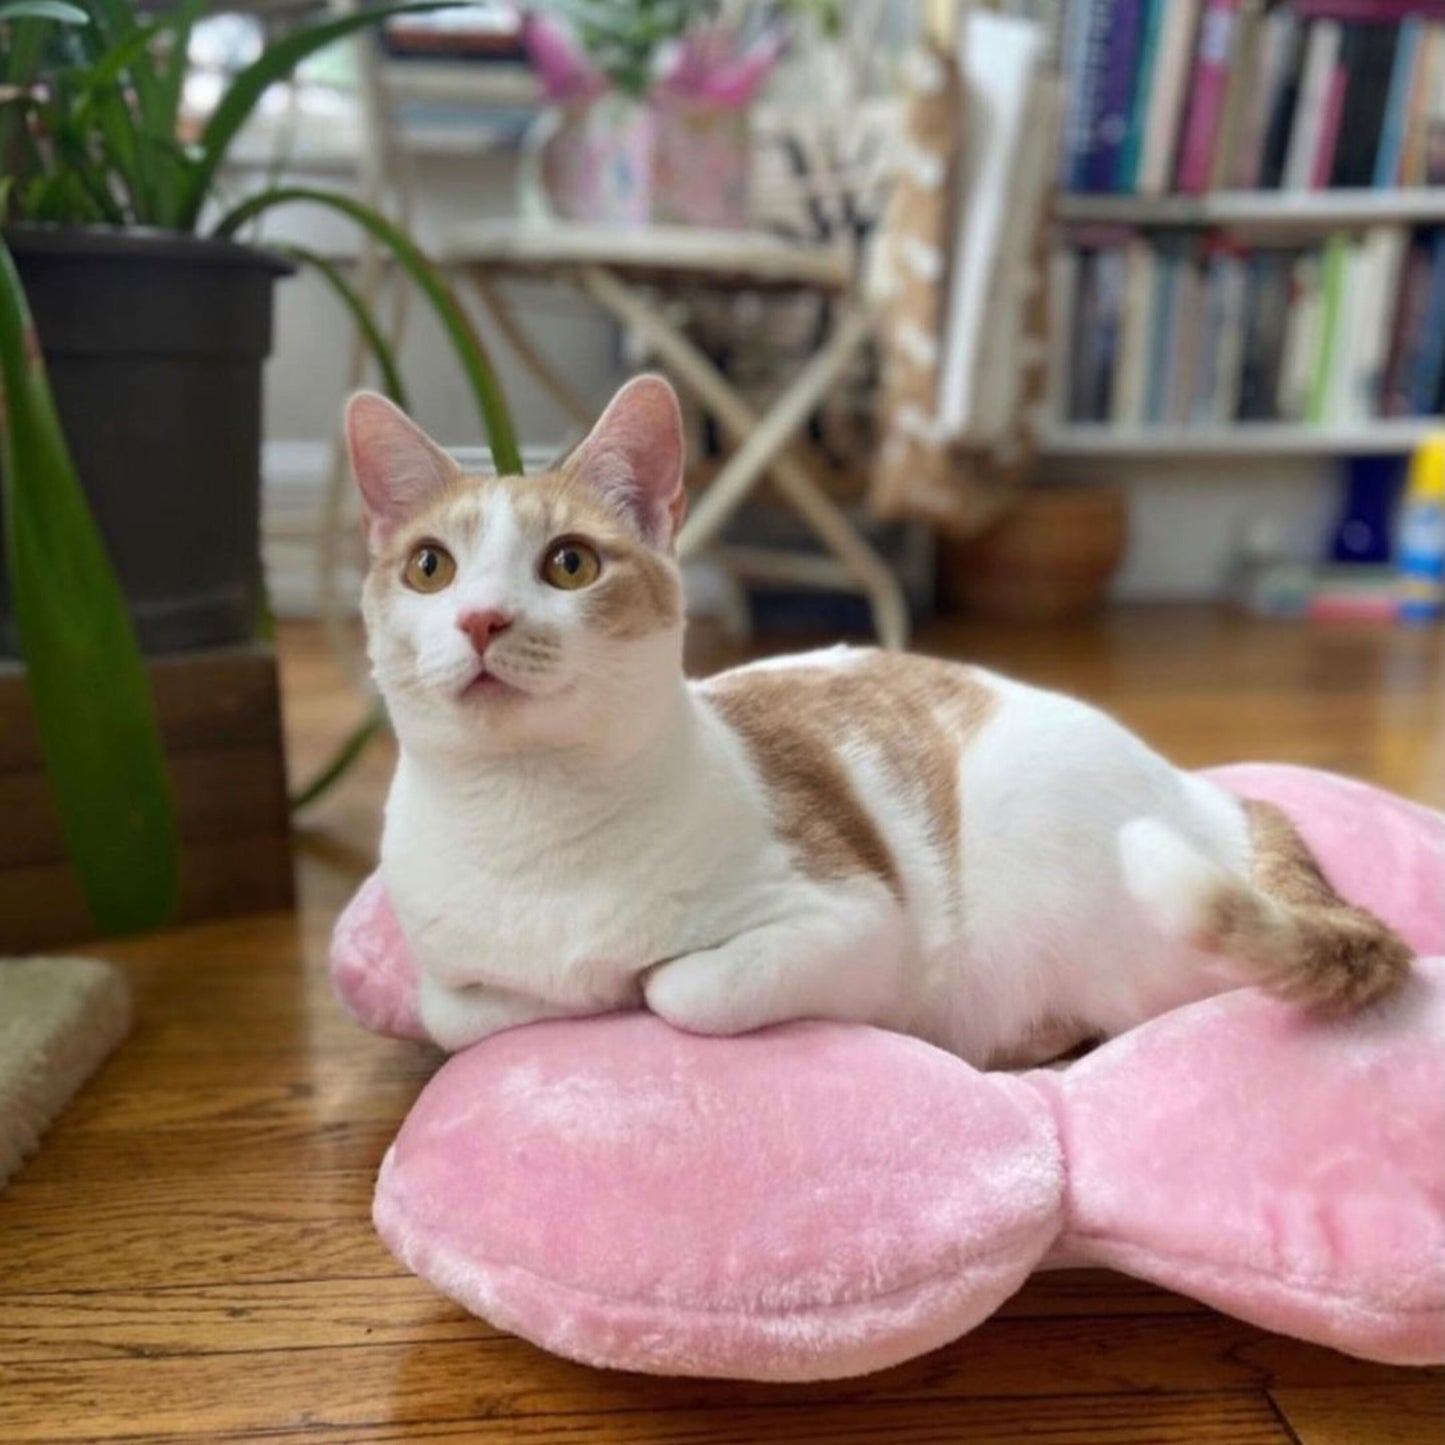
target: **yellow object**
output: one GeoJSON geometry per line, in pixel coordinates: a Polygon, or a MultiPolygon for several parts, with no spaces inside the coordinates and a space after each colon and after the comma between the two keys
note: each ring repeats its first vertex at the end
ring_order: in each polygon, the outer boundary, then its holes
{"type": "Polygon", "coordinates": [[[1398,578],[1398,617],[1409,623],[1435,623],[1445,616],[1445,432],[1435,432],[1426,437],[1417,447],[1411,458],[1405,495],[1400,510],[1396,551],[1396,567],[1398,578]]]}
{"type": "Polygon", "coordinates": [[[1418,444],[1412,455],[1408,472],[1406,495],[1407,502],[1445,500],[1445,431],[1431,433],[1418,444]]]}

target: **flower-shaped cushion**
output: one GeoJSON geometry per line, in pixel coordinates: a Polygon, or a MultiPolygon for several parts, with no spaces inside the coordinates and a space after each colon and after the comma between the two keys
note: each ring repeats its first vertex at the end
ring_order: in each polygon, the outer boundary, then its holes
{"type": "MultiPolygon", "coordinates": [[[[377,1228],[400,1260],[473,1311],[554,1351],[595,1364],[668,1373],[787,1379],[834,1377],[884,1367],[953,1338],[985,1318],[1040,1264],[1104,1263],[1175,1288],[1261,1324],[1373,1358],[1401,1362],[1445,1361],[1445,958],[1424,961],[1404,994],[1350,1021],[1323,1021],[1244,989],[1174,1012],[1110,1042],[1062,1073],[984,1074],[921,1042],[862,1026],[799,1023],[732,1040],[688,1036],[645,1014],[531,1025],[487,1040],[450,1059],[422,1093],[383,1164],[374,1206],[377,1228]]],[[[1247,766],[1214,774],[1239,793],[1274,800],[1294,817],[1342,891],[1375,908],[1423,952],[1445,953],[1445,818],[1362,785],[1299,769],[1247,766]]],[[[370,879],[337,927],[333,976],[353,1013],[381,1031],[419,1037],[412,969],[380,884],[370,879]]]]}

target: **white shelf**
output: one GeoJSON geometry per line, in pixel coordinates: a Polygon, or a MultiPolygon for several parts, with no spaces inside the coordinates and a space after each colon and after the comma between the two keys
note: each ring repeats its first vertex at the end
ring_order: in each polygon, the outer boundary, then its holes
{"type": "Polygon", "coordinates": [[[1309,230],[1359,226],[1378,223],[1421,224],[1445,222],[1445,187],[1404,189],[1354,189],[1350,190],[1221,192],[1206,195],[1149,197],[1101,194],[1058,194],[1053,209],[1057,220],[1075,223],[1181,227],[1232,225],[1258,230],[1309,230]]]}
{"type": "Polygon", "coordinates": [[[1041,440],[1042,454],[1055,458],[1120,458],[1143,457],[1197,458],[1390,454],[1409,452],[1429,432],[1445,430],[1445,420],[1434,418],[1408,418],[1370,422],[1344,428],[1278,423],[1242,423],[1226,428],[1193,428],[1171,427],[1121,429],[1102,424],[1077,424],[1047,430],[1041,440]]]}

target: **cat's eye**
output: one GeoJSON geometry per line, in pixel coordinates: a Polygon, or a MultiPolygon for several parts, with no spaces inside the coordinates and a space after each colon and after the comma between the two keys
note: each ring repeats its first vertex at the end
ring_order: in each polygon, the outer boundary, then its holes
{"type": "Polygon", "coordinates": [[[581,541],[569,539],[555,543],[549,550],[543,563],[542,576],[549,585],[562,590],[579,590],[592,584],[601,573],[601,560],[595,549],[581,541]]]}
{"type": "Polygon", "coordinates": [[[403,581],[410,589],[423,593],[439,592],[449,585],[456,575],[456,565],[454,559],[446,549],[435,543],[423,543],[414,549],[407,560],[403,573],[403,581]]]}

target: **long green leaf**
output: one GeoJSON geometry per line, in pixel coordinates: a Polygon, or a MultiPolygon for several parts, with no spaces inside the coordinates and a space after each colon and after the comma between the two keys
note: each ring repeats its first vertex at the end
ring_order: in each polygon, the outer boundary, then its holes
{"type": "Polygon", "coordinates": [[[63,0],[0,0],[0,22],[22,19],[40,19],[72,24],[84,24],[88,18],[84,10],[63,0]]]}
{"type": "MultiPolygon", "coordinates": [[[[156,33],[154,21],[143,13],[135,0],[84,0],[85,5],[105,37],[108,48],[129,40],[139,32],[149,36],[156,33]]],[[[153,67],[140,65],[131,75],[144,127],[148,128],[151,115],[155,111],[159,81],[153,67]]]]}
{"type": "Polygon", "coordinates": [[[259,58],[236,76],[208,122],[200,141],[200,155],[187,182],[176,223],[179,229],[193,230],[216,174],[236,136],[265,91],[273,84],[287,79],[301,62],[326,46],[395,15],[454,8],[459,0],[407,0],[403,3],[384,4],[297,29],[269,46],[259,58]]]}
{"type": "MultiPolygon", "coordinates": [[[[179,134],[179,125],[184,83],[189,64],[188,55],[191,34],[195,24],[205,13],[208,0],[186,0],[161,23],[171,32],[170,50],[166,69],[161,79],[153,128],[153,135],[175,141],[179,134]]],[[[184,170],[177,169],[163,179],[161,202],[166,224],[172,223],[181,203],[184,186],[184,170]]]]}
{"type": "Polygon", "coordinates": [[[393,348],[382,332],[373,315],[356,290],[332,261],[304,247],[290,245],[280,248],[289,257],[316,270],[328,284],[349,312],[376,363],[381,376],[382,388],[389,398],[404,410],[409,409],[405,391],[393,348]]]}
{"type": "Polygon", "coordinates": [[[68,454],[17,270],[7,247],[0,240],[0,380],[4,404],[0,437],[5,533],[12,604],[46,771],[64,833],[95,927],[107,933],[155,927],[173,916],[179,893],[179,845],[174,803],[148,681],[121,591],[68,454]]]}
{"type": "Polygon", "coordinates": [[[395,258],[431,303],[449,338],[473,392],[498,472],[505,474],[521,475],[521,458],[509,409],[479,334],[445,278],[403,231],[375,210],[349,197],[305,187],[279,187],[256,194],[227,213],[217,225],[215,235],[230,238],[253,217],[280,206],[301,203],[318,205],[343,214],[374,236],[395,258]]]}

